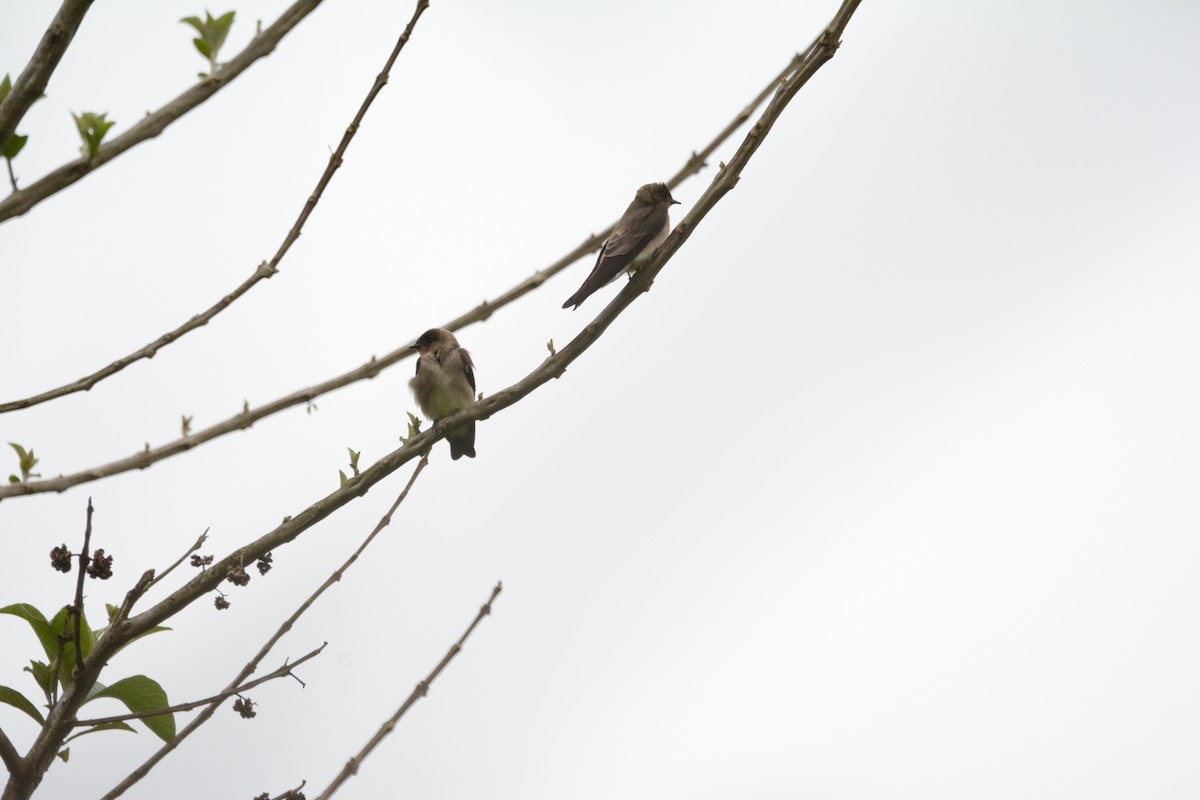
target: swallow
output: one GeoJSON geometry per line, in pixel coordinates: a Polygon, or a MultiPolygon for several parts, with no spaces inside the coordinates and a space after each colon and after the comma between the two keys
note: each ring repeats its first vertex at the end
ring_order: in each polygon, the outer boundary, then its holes
{"type": "MultiPolygon", "coordinates": [[[[449,331],[435,327],[422,334],[410,348],[418,352],[415,376],[409,382],[421,411],[435,422],[473,405],[476,397],[473,361],[468,351],[460,346],[455,336],[449,331]]],[[[447,434],[446,439],[450,446],[452,460],[465,456],[475,458],[475,421],[470,421],[447,434]]]]}
{"type": "Polygon", "coordinates": [[[587,297],[614,280],[623,270],[631,273],[643,264],[668,236],[670,229],[668,206],[680,203],[672,198],[669,188],[664,183],[650,183],[640,187],[632,201],[601,248],[594,268],[577,291],[561,306],[578,308],[587,297]]]}

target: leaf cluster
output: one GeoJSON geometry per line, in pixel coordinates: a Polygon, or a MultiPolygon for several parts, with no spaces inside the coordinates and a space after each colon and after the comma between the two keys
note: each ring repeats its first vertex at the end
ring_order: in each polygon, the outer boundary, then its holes
{"type": "MultiPolygon", "coordinates": [[[[107,627],[96,630],[91,628],[82,609],[76,615],[69,606],[64,606],[49,620],[31,604],[19,603],[0,608],[0,613],[17,617],[26,621],[41,644],[46,660],[32,659],[24,671],[29,672],[43,693],[47,707],[53,707],[60,690],[65,690],[73,679],[80,660],[87,658],[97,640],[105,633],[107,627]]],[[[85,703],[104,698],[116,699],[127,707],[131,713],[147,713],[162,710],[170,705],[165,691],[158,682],[144,675],[134,675],[107,685],[96,682],[89,692],[85,703]]],[[[22,711],[40,724],[45,724],[45,717],[33,702],[12,687],[0,685],[0,701],[22,711]]],[[[176,726],[173,713],[141,718],[141,722],[158,737],[169,742],[175,737],[176,726]]],[[[137,732],[125,722],[112,722],[95,726],[70,738],[101,730],[121,730],[137,732]]],[[[120,610],[111,604],[106,606],[110,623],[120,610]]],[[[136,638],[171,629],[157,625],[136,638]]],[[[59,753],[64,762],[70,754],[68,749],[59,753]]]]}
{"type": "Polygon", "coordinates": [[[198,73],[199,78],[203,79],[214,76],[218,67],[218,54],[225,41],[234,21],[236,11],[230,11],[215,19],[206,9],[204,21],[196,16],[184,17],[180,22],[191,26],[199,35],[193,39],[193,43],[198,52],[209,61],[210,69],[208,73],[198,73]]]}

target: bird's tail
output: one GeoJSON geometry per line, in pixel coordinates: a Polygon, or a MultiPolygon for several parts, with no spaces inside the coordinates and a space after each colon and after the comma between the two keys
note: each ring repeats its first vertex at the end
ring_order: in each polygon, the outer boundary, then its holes
{"type": "Polygon", "coordinates": [[[475,458],[476,454],[474,446],[475,438],[475,422],[472,421],[445,437],[450,446],[452,460],[457,460],[463,456],[475,458]]]}

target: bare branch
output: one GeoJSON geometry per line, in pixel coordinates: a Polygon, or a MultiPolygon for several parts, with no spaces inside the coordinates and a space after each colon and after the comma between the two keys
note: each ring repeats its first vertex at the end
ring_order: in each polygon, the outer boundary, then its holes
{"type": "MultiPolygon", "coordinates": [[[[126,458],[80,472],[45,480],[18,484],[0,485],[0,499],[44,492],[62,492],[74,486],[129,471],[144,469],[158,462],[230,433],[250,428],[256,422],[293,406],[306,404],[327,393],[362,380],[372,379],[384,370],[415,354],[408,346],[410,338],[404,345],[380,358],[373,357],[364,364],[320,384],[299,390],[257,408],[249,409],[210,427],[153,449],[148,449],[126,458]]],[[[493,300],[486,301],[441,326],[453,332],[489,318],[492,314],[543,285],[546,281],[600,246],[612,231],[614,222],[547,267],[534,273],[493,300]]],[[[672,190],[705,167],[707,158],[736,131],[779,85],[781,80],[796,69],[815,45],[815,41],[806,52],[798,55],[705,147],[691,156],[668,184],[672,190]]],[[[0,406],[0,412],[17,408],[18,401],[0,406]]]]}
{"type": "Polygon", "coordinates": [[[327,642],[292,663],[285,663],[275,670],[254,680],[204,699],[179,704],[151,711],[125,714],[85,720],[79,720],[74,723],[75,727],[93,726],[129,720],[142,719],[192,710],[204,705],[217,704],[231,696],[246,692],[266,682],[290,675],[292,670],[321,653],[326,646],[327,642]]]}
{"type": "Polygon", "coordinates": [[[169,125],[208,99],[236,78],[257,60],[273,52],[279,41],[320,4],[322,0],[298,0],[268,28],[255,36],[243,51],[220,67],[216,74],[196,84],[156,111],[148,114],[126,132],[101,146],[95,157],[76,160],[58,168],[22,190],[14,192],[0,202],[0,222],[26,213],[34,206],[142,142],[158,136],[169,125]]]}
{"type": "Polygon", "coordinates": [[[9,94],[0,105],[0,145],[8,140],[33,102],[43,94],[50,77],[73,38],[93,0],[64,0],[29,62],[13,84],[9,94]]]}
{"type": "Polygon", "coordinates": [[[209,528],[208,527],[182,556],[162,573],[152,579],[151,584],[158,583],[168,575],[192,554],[198,551],[204,544],[207,541],[209,528]]]}
{"type": "Polygon", "coordinates": [[[3,762],[10,775],[17,777],[21,776],[24,767],[24,763],[15,747],[1,728],[0,730],[0,762],[3,762]]]}
{"type": "Polygon", "coordinates": [[[77,584],[74,604],[68,610],[68,618],[74,620],[73,642],[74,640],[76,670],[80,672],[83,668],[83,654],[81,646],[81,622],[83,610],[83,590],[86,573],[90,558],[90,540],[92,533],[93,510],[92,497],[88,497],[86,523],[83,546],[79,558],[77,584]]]}
{"type": "Polygon", "coordinates": [[[139,360],[152,358],[162,348],[177,340],[189,332],[205,325],[262,280],[272,277],[278,270],[278,265],[299,236],[304,225],[336,171],[343,164],[343,157],[361,122],[375,98],[388,81],[391,68],[408,39],[419,17],[428,6],[428,0],[419,0],[413,16],[398,40],[382,71],[378,76],[329,161],[313,192],[306,201],[299,215],[270,262],[264,262],[233,291],[225,295],[210,308],[140,349],[79,380],[32,397],[0,405],[0,413],[28,407],[76,392],[89,390],[98,382],[120,371],[139,360]]]}
{"type": "Polygon", "coordinates": [[[300,784],[293,789],[285,791],[281,794],[271,799],[274,800],[292,800],[303,795],[299,794],[307,783],[307,780],[302,780],[300,784]]]}
{"type": "MultiPolygon", "coordinates": [[[[392,517],[411,489],[419,475],[429,463],[427,455],[421,460],[403,489],[387,512],[372,531],[344,563],[286,619],[255,655],[241,670],[226,689],[227,693],[236,692],[236,687],[257,669],[258,664],[263,660],[277,642],[293,627],[295,623],[316,601],[325,591],[339,581],[345,572],[350,567],[373,540],[391,521],[392,517]]],[[[147,775],[149,771],[193,733],[213,715],[220,704],[219,700],[205,709],[169,742],[165,744],[154,754],[105,795],[102,800],[114,800],[147,775]]]]}
{"type": "Polygon", "coordinates": [[[431,685],[446,667],[461,650],[466,640],[483,619],[491,613],[491,606],[502,590],[502,584],[498,581],[486,603],[482,606],[474,619],[460,638],[451,647],[443,658],[424,680],[418,683],[410,695],[391,717],[386,721],[362,749],[351,758],[326,789],[318,796],[316,800],[328,800],[351,777],[357,773],[361,764],[371,753],[395,728],[397,723],[418,700],[426,696],[431,685]]]}

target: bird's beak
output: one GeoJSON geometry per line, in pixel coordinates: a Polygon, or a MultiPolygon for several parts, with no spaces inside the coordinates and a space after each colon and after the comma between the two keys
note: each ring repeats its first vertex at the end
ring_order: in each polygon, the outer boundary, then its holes
{"type": "Polygon", "coordinates": [[[416,344],[411,344],[413,345],[409,345],[407,349],[415,350],[419,351],[420,347],[416,344]]]}
{"type": "Polygon", "coordinates": [[[681,204],[681,201],[673,200],[668,204],[681,204]]]}

